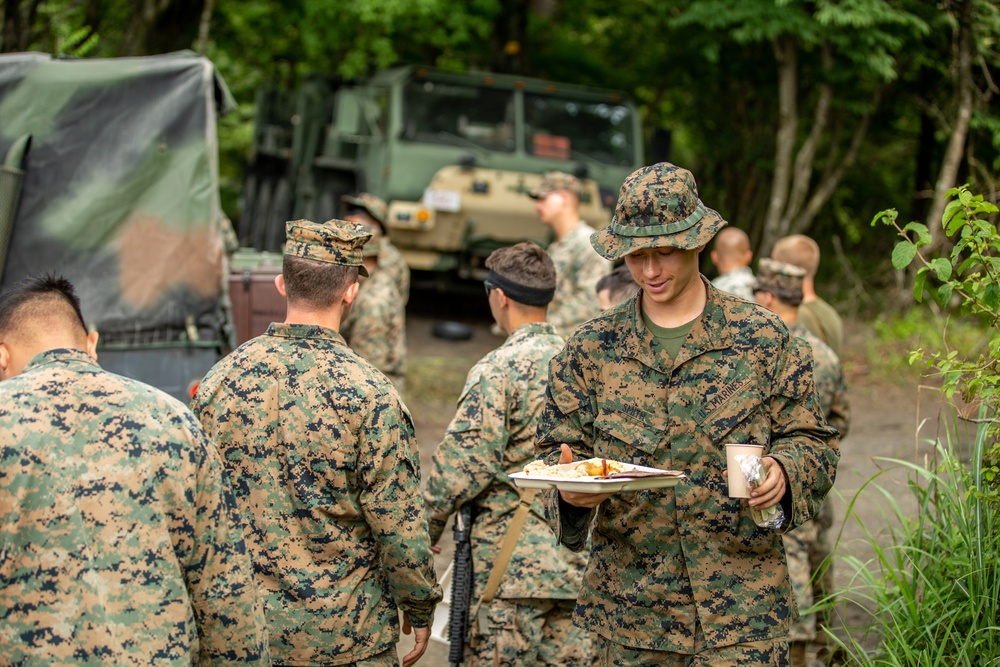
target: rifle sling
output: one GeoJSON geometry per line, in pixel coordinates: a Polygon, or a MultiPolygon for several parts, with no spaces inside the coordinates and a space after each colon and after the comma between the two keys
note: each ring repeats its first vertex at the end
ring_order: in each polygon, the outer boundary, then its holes
{"type": "Polygon", "coordinates": [[[477,605],[477,611],[484,608],[484,603],[487,607],[492,601],[497,591],[535,497],[538,489],[527,489],[520,497],[519,505],[510,524],[501,544],[501,549],[492,569],[483,593],[477,605]]]}

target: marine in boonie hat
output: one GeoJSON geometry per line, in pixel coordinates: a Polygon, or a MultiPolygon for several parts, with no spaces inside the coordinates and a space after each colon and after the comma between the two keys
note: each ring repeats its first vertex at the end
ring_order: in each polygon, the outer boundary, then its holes
{"type": "Polygon", "coordinates": [[[357,266],[361,275],[368,277],[368,271],[363,265],[363,247],[372,235],[359,224],[341,220],[333,219],[322,224],[306,220],[286,221],[286,242],[284,254],[312,260],[348,266],[357,266]]]}
{"type": "Polygon", "coordinates": [[[753,291],[763,291],[771,293],[790,305],[797,305],[802,302],[803,290],[803,281],[806,275],[806,271],[798,266],[768,258],[762,258],[759,262],[753,291]]]}
{"type": "Polygon", "coordinates": [[[371,238],[363,245],[363,253],[364,257],[377,257],[381,252],[383,248],[383,243],[385,240],[385,236],[380,232],[372,231],[371,228],[364,230],[371,233],[371,238]]]}
{"type": "Polygon", "coordinates": [[[543,198],[555,192],[562,191],[569,191],[579,196],[582,188],[580,180],[575,176],[564,172],[554,171],[550,171],[545,173],[539,186],[528,191],[527,193],[531,198],[538,199],[543,198]]]}
{"type": "Polygon", "coordinates": [[[670,247],[686,250],[702,247],[727,223],[718,212],[705,206],[699,197],[696,183],[690,171],[669,163],[663,162],[639,169],[628,176],[621,187],[619,198],[611,224],[591,236],[591,244],[600,255],[612,261],[617,260],[634,251],[647,248],[670,247]]]}
{"type": "Polygon", "coordinates": [[[356,207],[364,210],[375,220],[384,227],[387,210],[387,206],[384,200],[370,193],[364,192],[354,195],[345,195],[341,197],[342,211],[342,215],[345,217],[351,213],[351,208],[356,207]]]}

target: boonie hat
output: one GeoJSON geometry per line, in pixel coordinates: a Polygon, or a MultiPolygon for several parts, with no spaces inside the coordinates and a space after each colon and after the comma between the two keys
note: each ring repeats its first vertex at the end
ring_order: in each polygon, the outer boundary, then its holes
{"type": "Polygon", "coordinates": [[[343,220],[332,219],[324,223],[318,223],[306,220],[286,221],[286,242],[284,254],[322,262],[358,267],[361,275],[368,276],[368,272],[362,262],[362,248],[371,236],[361,225],[343,220]]]}
{"type": "Polygon", "coordinates": [[[555,192],[566,190],[578,195],[581,193],[582,188],[580,180],[575,176],[564,172],[554,171],[550,171],[545,173],[539,186],[528,191],[528,195],[535,199],[543,198],[555,192]]]}
{"type": "Polygon", "coordinates": [[[384,200],[370,193],[364,192],[354,195],[345,195],[341,197],[341,202],[343,210],[342,215],[347,216],[349,207],[355,206],[363,209],[381,225],[384,225],[387,212],[387,206],[384,200]]]}
{"type": "Polygon", "coordinates": [[[669,247],[687,250],[704,246],[727,223],[718,212],[705,206],[699,197],[696,183],[690,171],[669,163],[664,162],[638,169],[626,178],[621,188],[617,205],[610,225],[591,235],[591,244],[600,255],[613,261],[639,249],[669,247]]]}
{"type": "Polygon", "coordinates": [[[755,291],[768,291],[785,300],[794,301],[801,299],[804,279],[806,271],[800,267],[787,263],[768,258],[762,258],[759,262],[754,288],[755,291]]]}

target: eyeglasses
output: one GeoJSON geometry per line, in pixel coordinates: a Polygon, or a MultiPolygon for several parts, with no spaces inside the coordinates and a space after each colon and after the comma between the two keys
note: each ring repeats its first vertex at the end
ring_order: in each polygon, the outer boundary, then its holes
{"type": "Polygon", "coordinates": [[[489,296],[490,292],[494,289],[496,289],[496,286],[488,280],[484,280],[483,282],[487,296],[489,296]]]}

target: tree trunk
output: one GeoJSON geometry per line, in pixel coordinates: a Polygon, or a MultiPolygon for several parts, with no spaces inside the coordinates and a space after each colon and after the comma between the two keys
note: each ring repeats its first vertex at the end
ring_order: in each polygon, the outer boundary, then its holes
{"type": "Polygon", "coordinates": [[[848,168],[852,166],[863,143],[869,126],[871,118],[879,104],[880,94],[876,93],[871,110],[862,117],[856,127],[848,149],[844,155],[834,167],[825,171],[819,185],[813,193],[803,211],[796,216],[789,226],[787,231],[798,233],[805,233],[810,228],[815,217],[829,201],[848,168]]]}
{"type": "Polygon", "coordinates": [[[962,157],[973,109],[972,51],[973,47],[971,35],[973,0],[963,0],[958,23],[958,34],[956,42],[957,84],[957,92],[958,104],[954,124],[934,189],[934,194],[926,223],[932,235],[931,251],[938,250],[944,245],[946,237],[942,223],[942,217],[946,203],[945,198],[947,191],[956,185],[956,180],[962,157]]]}
{"type": "Polygon", "coordinates": [[[787,234],[792,225],[792,221],[798,218],[811,185],[815,158],[819,144],[828,126],[833,94],[833,87],[828,77],[833,65],[833,58],[830,46],[824,43],[822,54],[823,70],[825,77],[821,85],[810,133],[800,149],[795,160],[791,189],[788,202],[783,213],[779,232],[782,236],[787,234]]]}
{"type": "Polygon", "coordinates": [[[797,91],[797,45],[793,37],[783,34],[772,43],[778,70],[779,98],[779,118],[776,136],[774,173],[768,210],[764,225],[764,232],[761,247],[764,252],[769,252],[774,243],[781,235],[780,225],[787,202],[792,169],[792,161],[798,126],[797,91]]]}
{"type": "Polygon", "coordinates": [[[14,53],[29,50],[38,34],[38,30],[35,23],[38,15],[38,10],[41,0],[32,0],[25,2],[18,0],[3,0],[3,20],[2,33],[0,33],[0,52],[14,53]]]}
{"type": "Polygon", "coordinates": [[[210,33],[212,15],[214,10],[215,0],[205,0],[205,2],[199,25],[199,29],[198,46],[197,50],[200,55],[205,55],[210,33]]]}

